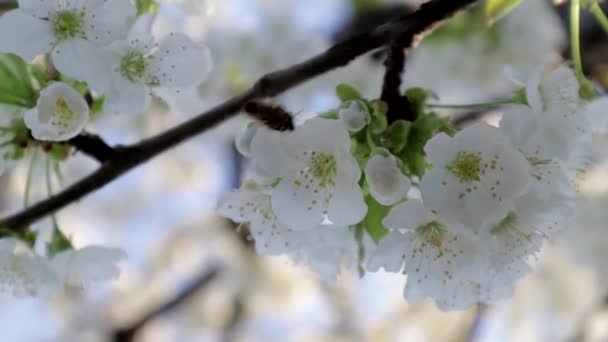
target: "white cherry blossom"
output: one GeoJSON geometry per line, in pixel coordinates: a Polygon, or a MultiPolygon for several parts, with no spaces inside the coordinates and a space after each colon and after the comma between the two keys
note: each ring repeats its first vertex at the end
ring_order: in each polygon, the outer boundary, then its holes
{"type": "Polygon", "coordinates": [[[411,182],[401,171],[397,163],[396,157],[392,155],[386,156],[380,154],[376,154],[368,160],[365,170],[366,181],[368,183],[371,195],[380,203],[384,205],[392,205],[405,198],[411,186],[411,182]]]}
{"type": "Polygon", "coordinates": [[[14,53],[28,61],[40,54],[50,52],[53,63],[58,70],[73,78],[106,87],[106,76],[109,70],[101,47],[115,40],[125,38],[136,11],[131,1],[119,0],[19,0],[19,8],[8,12],[0,17],[0,51],[14,53]]]}
{"type": "Polygon", "coordinates": [[[358,246],[352,234],[348,228],[319,225],[300,230],[280,222],[271,207],[271,198],[266,189],[260,189],[250,184],[243,189],[226,194],[219,203],[218,213],[240,223],[248,223],[252,238],[254,239],[256,252],[261,255],[269,255],[273,256],[286,255],[295,263],[305,265],[309,267],[327,281],[334,281],[339,273],[341,266],[348,266],[357,258],[358,246]]]}
{"type": "Polygon", "coordinates": [[[52,258],[51,263],[53,269],[61,281],[64,287],[80,289],[86,288],[92,285],[109,282],[118,278],[120,271],[118,267],[118,263],[127,258],[127,254],[122,249],[99,246],[87,246],[79,249],[63,251],[52,258]]]}
{"type": "Polygon", "coordinates": [[[60,287],[58,277],[50,266],[46,259],[32,252],[25,244],[18,240],[10,238],[5,239],[0,239],[0,293],[7,296],[19,298],[28,297],[49,297],[57,293],[60,287]]]}
{"type": "Polygon", "coordinates": [[[425,150],[433,168],[423,176],[420,186],[425,205],[438,212],[448,220],[471,226],[482,226],[487,223],[504,217],[512,207],[514,199],[522,194],[528,189],[531,180],[529,163],[521,153],[503,136],[498,128],[483,123],[465,128],[452,138],[443,133],[437,135],[427,143],[425,150]]]}
{"type": "Polygon", "coordinates": [[[24,119],[26,126],[30,129],[33,136],[36,140],[51,141],[63,141],[71,139],[80,133],[89,121],[89,106],[81,95],[75,90],[67,84],[60,82],[56,82],[41,91],[36,107],[29,110],[24,113],[24,119]]]}
{"type": "Polygon", "coordinates": [[[584,165],[589,157],[590,147],[593,129],[589,115],[579,96],[579,85],[573,70],[563,64],[545,76],[546,66],[539,66],[532,74],[526,85],[526,98],[529,106],[514,106],[505,111],[501,124],[514,141],[520,141],[521,148],[528,154],[532,152],[545,155],[541,160],[547,156],[560,160],[573,173],[584,165]],[[522,129],[528,133],[522,133],[522,129]]]}
{"type": "Polygon", "coordinates": [[[109,48],[109,64],[111,65],[110,82],[111,86],[104,92],[105,97],[104,110],[111,113],[129,113],[140,114],[146,109],[150,101],[151,90],[158,87],[163,87],[165,92],[171,89],[177,91],[200,84],[207,76],[212,65],[210,53],[205,45],[193,42],[190,38],[182,34],[174,33],[169,35],[157,45],[152,36],[133,30],[127,40],[113,43],[109,48]]]}
{"type": "Polygon", "coordinates": [[[271,191],[272,208],[280,220],[291,226],[313,227],[322,223],[326,217],[336,226],[348,226],[360,222],[366,215],[367,207],[363,198],[363,193],[358,183],[362,172],[350,151],[351,143],[349,134],[340,121],[316,118],[307,121],[292,132],[278,132],[263,128],[259,129],[251,144],[252,157],[257,166],[268,176],[280,178],[278,185],[271,191]]]}
{"type": "Polygon", "coordinates": [[[382,239],[367,263],[367,269],[374,272],[383,267],[388,272],[398,272],[402,270],[408,276],[405,291],[405,297],[409,302],[416,303],[428,297],[444,303],[439,307],[444,310],[466,307],[479,300],[474,287],[475,281],[483,278],[483,274],[487,269],[485,245],[473,234],[467,233],[467,229],[454,222],[447,221],[430,211],[418,200],[409,200],[394,206],[382,223],[392,231],[382,239]],[[452,295],[463,303],[452,303],[452,295]]]}

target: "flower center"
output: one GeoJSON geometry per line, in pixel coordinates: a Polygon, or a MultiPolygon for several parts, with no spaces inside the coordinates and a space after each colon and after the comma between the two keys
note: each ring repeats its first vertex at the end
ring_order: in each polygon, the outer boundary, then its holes
{"type": "Polygon", "coordinates": [[[333,180],[336,174],[336,162],[335,158],[331,155],[322,153],[312,152],[311,169],[312,174],[315,178],[319,180],[319,184],[324,187],[328,185],[333,185],[333,180]]]}
{"type": "Polygon", "coordinates": [[[437,248],[441,248],[443,239],[445,235],[446,231],[444,225],[436,221],[431,222],[420,226],[416,228],[416,232],[418,236],[419,236],[425,241],[437,248]]]}
{"type": "Polygon", "coordinates": [[[455,159],[446,166],[447,170],[451,172],[455,176],[462,182],[467,181],[480,181],[481,163],[481,158],[479,154],[461,151],[456,155],[455,159]]]}
{"type": "Polygon", "coordinates": [[[72,11],[59,11],[56,15],[52,21],[54,33],[56,37],[59,41],[72,38],[79,37],[83,37],[84,35],[83,29],[84,21],[82,14],[72,11]]]}
{"type": "Polygon", "coordinates": [[[55,113],[51,122],[51,125],[58,126],[63,128],[67,128],[76,115],[76,114],[69,106],[67,102],[63,98],[59,98],[56,102],[55,113]]]}
{"type": "Polygon", "coordinates": [[[148,64],[148,58],[142,54],[134,51],[128,53],[122,57],[120,64],[119,69],[120,74],[127,79],[132,82],[142,79],[146,71],[148,64]]]}

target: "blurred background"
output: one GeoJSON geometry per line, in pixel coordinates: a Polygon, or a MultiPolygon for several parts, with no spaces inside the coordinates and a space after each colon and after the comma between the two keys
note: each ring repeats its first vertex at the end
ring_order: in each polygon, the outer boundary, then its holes
{"type": "MultiPolygon", "coordinates": [[[[608,154],[608,139],[596,136],[590,169],[580,176],[578,213],[573,228],[559,240],[553,241],[538,258],[536,270],[520,282],[513,298],[495,305],[474,307],[465,312],[442,313],[431,302],[408,306],[402,294],[406,276],[379,272],[360,276],[356,270],[345,270],[335,284],[326,284],[310,271],[283,258],[257,257],[245,232],[213,213],[220,194],[238,187],[248,163],[235,150],[234,137],[248,120],[240,116],[149,162],[58,214],[59,225],[77,247],[95,244],[121,247],[128,252],[128,261],[121,264],[122,276],[112,285],[69,294],[50,302],[36,299],[0,300],[0,334],[2,341],[123,341],[131,337],[136,341],[596,341],[608,340],[608,154]]],[[[422,1],[344,0],[160,0],[157,14],[151,20],[154,36],[161,37],[172,31],[181,31],[210,46],[215,64],[211,77],[199,88],[156,106],[145,116],[100,116],[89,128],[112,144],[130,143],[162,131],[242,91],[264,73],[302,61],[329,47],[332,42],[368,29],[408,11],[422,1]]],[[[543,0],[525,0],[523,5],[491,29],[459,15],[448,26],[432,35],[408,56],[404,85],[433,89],[438,103],[461,104],[504,98],[540,63],[559,64],[568,48],[565,9],[543,0]]],[[[382,59],[377,53],[360,58],[347,67],[327,74],[279,96],[276,101],[298,116],[323,111],[339,104],[333,92],[338,83],[349,83],[371,98],[379,96],[383,74],[382,59]]],[[[583,55],[587,71],[598,84],[608,85],[608,40],[590,16],[583,16],[583,55]]],[[[24,161],[2,176],[2,215],[20,209],[29,165],[24,161]]],[[[66,185],[92,171],[97,164],[79,154],[62,164],[66,185]]],[[[46,198],[42,165],[34,170],[33,200],[46,198]]],[[[445,115],[466,115],[496,123],[501,113],[444,112],[445,115]]],[[[41,229],[51,224],[45,220],[36,225],[41,229]]],[[[11,3],[0,1],[0,8],[11,3]]]]}

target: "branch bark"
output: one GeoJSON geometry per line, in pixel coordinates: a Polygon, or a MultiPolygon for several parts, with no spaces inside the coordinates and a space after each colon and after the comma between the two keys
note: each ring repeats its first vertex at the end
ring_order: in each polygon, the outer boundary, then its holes
{"type": "Polygon", "coordinates": [[[37,203],[25,210],[0,220],[0,227],[16,230],[24,229],[34,222],[101,188],[128,171],[169,149],[235,116],[247,102],[264,97],[272,97],[315,77],[347,64],[361,55],[391,43],[393,37],[413,37],[409,41],[435,24],[449,17],[458,11],[478,1],[479,0],[432,0],[422,5],[417,11],[399,17],[368,32],[360,34],[336,44],[324,52],[305,61],[285,69],[270,73],[262,77],[248,90],[196,117],[164,132],[133,145],[115,148],[112,156],[102,164],[98,170],[47,199],[37,203]]]}

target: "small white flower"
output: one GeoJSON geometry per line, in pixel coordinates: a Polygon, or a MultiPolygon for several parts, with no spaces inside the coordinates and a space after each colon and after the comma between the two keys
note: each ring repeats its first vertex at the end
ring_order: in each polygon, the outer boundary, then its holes
{"type": "Polygon", "coordinates": [[[312,227],[319,225],[326,217],[334,224],[340,226],[349,226],[360,222],[366,215],[367,207],[363,198],[363,193],[358,183],[362,172],[350,151],[351,143],[349,134],[340,121],[314,118],[307,121],[293,132],[283,133],[260,128],[253,139],[251,146],[252,155],[255,163],[268,176],[280,178],[278,185],[271,192],[273,210],[281,221],[291,226],[312,227]]]}
{"type": "Polygon", "coordinates": [[[0,239],[0,293],[4,294],[8,296],[20,298],[25,297],[49,297],[57,293],[60,288],[60,285],[57,276],[46,259],[34,253],[23,242],[13,239],[0,239]]]}
{"type": "Polygon", "coordinates": [[[263,255],[287,255],[292,261],[309,267],[327,281],[335,280],[342,266],[347,266],[357,258],[358,246],[349,228],[324,226],[319,225],[302,230],[294,229],[279,221],[271,207],[271,197],[262,189],[242,189],[226,194],[222,199],[218,207],[218,213],[240,223],[249,223],[249,229],[254,240],[257,253],[263,255]]]}
{"type": "Polygon", "coordinates": [[[122,0],[19,0],[19,8],[8,12],[0,17],[0,51],[14,53],[29,61],[40,54],[50,52],[53,63],[60,72],[77,79],[98,84],[104,81],[109,70],[103,55],[102,46],[112,41],[126,37],[129,26],[136,13],[135,8],[130,1],[122,0]]]}
{"type": "MultiPolygon", "coordinates": [[[[485,245],[471,234],[462,233],[468,230],[458,224],[446,221],[430,211],[418,200],[411,200],[394,206],[388,215],[382,223],[393,231],[382,239],[367,264],[368,270],[375,271],[383,267],[388,272],[398,272],[402,269],[408,277],[404,295],[409,302],[416,303],[427,297],[447,301],[454,293],[461,292],[465,284],[474,284],[473,280],[482,279],[487,266],[485,245]]],[[[466,293],[457,293],[465,307],[478,301],[478,296],[463,297],[466,293]]],[[[451,308],[447,305],[441,309],[456,309],[455,302],[451,308]]]]}
{"type": "Polygon", "coordinates": [[[38,140],[49,141],[63,141],[71,139],[80,133],[89,121],[89,109],[88,105],[84,99],[76,90],[64,83],[60,82],[56,82],[41,91],[36,107],[29,110],[24,113],[24,120],[26,125],[31,131],[34,138],[38,140]]]}
{"type": "Polygon", "coordinates": [[[338,111],[338,116],[345,126],[350,132],[357,132],[364,128],[371,120],[369,112],[365,104],[360,101],[354,100],[344,104],[342,108],[338,111]]]}
{"type": "Polygon", "coordinates": [[[182,34],[170,34],[160,44],[156,44],[151,36],[133,30],[126,41],[115,42],[110,46],[111,86],[104,94],[106,98],[104,105],[104,111],[114,113],[143,113],[150,100],[151,90],[158,87],[164,87],[164,93],[172,89],[178,92],[182,89],[198,85],[206,78],[212,65],[210,53],[205,45],[193,42],[190,38],[182,34]]]}
{"type": "Polygon", "coordinates": [[[386,157],[378,153],[368,160],[365,171],[366,180],[369,186],[371,195],[380,203],[384,205],[392,205],[405,198],[412,182],[402,173],[397,163],[397,159],[392,155],[386,157]]]}
{"type": "Polygon", "coordinates": [[[477,124],[460,131],[453,139],[443,133],[437,135],[427,143],[425,150],[433,168],[424,175],[421,182],[421,193],[426,205],[447,219],[471,226],[482,226],[487,223],[504,217],[513,205],[513,200],[527,190],[531,180],[529,163],[521,153],[514,148],[498,129],[486,124],[477,124]]]}
{"type": "Polygon", "coordinates": [[[120,271],[117,264],[128,257],[122,249],[99,246],[89,246],[75,250],[70,250],[62,252],[53,257],[51,263],[54,270],[64,286],[80,289],[88,287],[100,283],[109,282],[118,278],[120,271]]]}

